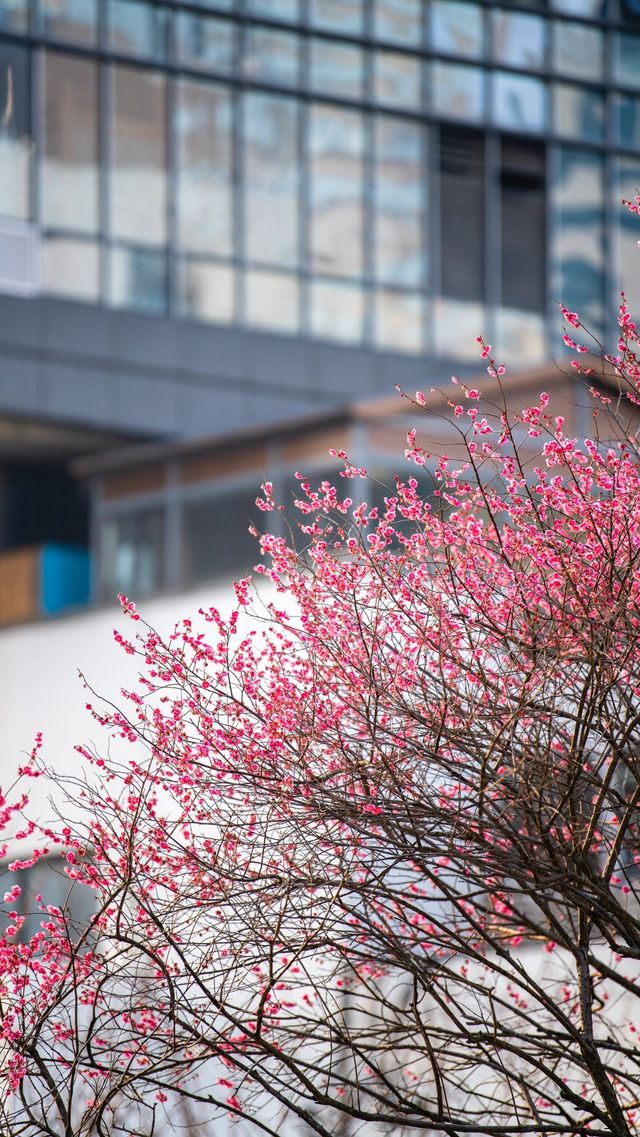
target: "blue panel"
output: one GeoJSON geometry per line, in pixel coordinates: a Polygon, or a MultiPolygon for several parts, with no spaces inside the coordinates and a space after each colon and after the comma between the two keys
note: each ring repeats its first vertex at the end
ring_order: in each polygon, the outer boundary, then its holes
{"type": "Polygon", "coordinates": [[[40,558],[40,611],[48,615],[60,612],[68,608],[87,604],[90,597],[90,556],[88,550],[71,546],[49,544],[42,547],[40,558]]]}

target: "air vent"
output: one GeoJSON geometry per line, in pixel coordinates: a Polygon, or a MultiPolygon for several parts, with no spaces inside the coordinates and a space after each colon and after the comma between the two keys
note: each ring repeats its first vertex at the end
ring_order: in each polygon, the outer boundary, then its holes
{"type": "Polygon", "coordinates": [[[33,224],[0,217],[0,292],[26,296],[32,295],[39,290],[39,246],[37,230],[33,224]]]}

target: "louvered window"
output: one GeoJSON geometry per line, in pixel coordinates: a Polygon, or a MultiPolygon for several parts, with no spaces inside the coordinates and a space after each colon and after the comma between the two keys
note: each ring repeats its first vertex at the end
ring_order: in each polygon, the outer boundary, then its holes
{"type": "Polygon", "coordinates": [[[441,295],[461,300],[482,300],[484,293],[485,234],[484,229],[484,137],[477,132],[451,127],[440,127],[440,177],[441,295]]]}
{"type": "Polygon", "coordinates": [[[500,179],[502,304],[507,307],[536,312],[545,312],[546,247],[545,198],[545,152],[543,144],[519,139],[503,139],[501,147],[500,179]]]}

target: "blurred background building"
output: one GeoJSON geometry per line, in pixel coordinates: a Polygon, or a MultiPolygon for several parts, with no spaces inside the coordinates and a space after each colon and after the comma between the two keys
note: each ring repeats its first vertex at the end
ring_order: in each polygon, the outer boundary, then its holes
{"type": "MultiPolygon", "coordinates": [[[[445,380],[453,369],[477,368],[475,336],[481,332],[521,369],[561,355],[558,298],[579,311],[598,335],[612,334],[616,288],[621,280],[633,295],[634,220],[618,204],[640,184],[640,2],[636,0],[532,0],[508,3],[454,0],[0,0],[0,550],[9,551],[9,578],[29,587],[25,611],[48,613],[101,594],[102,569],[89,574],[90,506],[86,490],[69,473],[70,459],[126,444],[221,434],[330,410],[331,406],[445,380]]],[[[150,522],[110,536],[114,558],[132,564],[131,544],[161,541],[150,522]]]]}

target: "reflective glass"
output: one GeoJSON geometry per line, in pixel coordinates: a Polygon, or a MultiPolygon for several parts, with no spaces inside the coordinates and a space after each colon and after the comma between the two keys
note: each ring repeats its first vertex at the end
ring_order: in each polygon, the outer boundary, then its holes
{"type": "Polygon", "coordinates": [[[602,78],[604,39],[602,30],[577,22],[561,20],[553,24],[553,65],[556,71],[580,79],[598,80],[602,78]]]}
{"type": "Polygon", "coordinates": [[[227,87],[184,78],[176,83],[175,128],[177,159],[176,186],[177,227],[178,243],[185,250],[230,256],[233,246],[233,110],[232,93],[227,87]]]}
{"type": "Polygon", "coordinates": [[[578,16],[589,17],[597,17],[602,14],[603,0],[551,0],[551,7],[556,10],[565,13],[578,16]]]}
{"type": "Polygon", "coordinates": [[[26,49],[8,42],[0,42],[0,215],[23,220],[29,219],[30,212],[29,174],[32,145],[30,134],[29,80],[29,62],[26,49]]]}
{"type": "Polygon", "coordinates": [[[511,67],[538,68],[543,65],[545,54],[545,21],[536,15],[499,11],[493,11],[493,52],[496,60],[511,67]]]}
{"type": "Polygon", "coordinates": [[[99,248],[96,242],[54,237],[50,237],[43,243],[43,285],[45,292],[94,303],[100,299],[99,265],[99,248]]]}
{"type": "Polygon", "coordinates": [[[354,33],[361,33],[363,29],[363,5],[362,0],[310,0],[309,19],[312,26],[331,30],[354,33]]]}
{"type": "Polygon", "coordinates": [[[297,21],[299,17],[299,0],[245,0],[246,5],[248,12],[252,14],[261,15],[284,20],[297,21]]]}
{"type": "Polygon", "coordinates": [[[234,297],[234,271],[230,266],[213,263],[198,259],[183,258],[179,261],[177,274],[178,310],[181,315],[208,322],[228,323],[233,320],[235,308],[234,297]]]}
{"type": "Polygon", "coordinates": [[[325,106],[316,105],[311,108],[309,125],[311,224],[310,246],[313,271],[344,276],[360,276],[363,268],[363,177],[364,133],[362,116],[358,113],[325,106]]]}
{"type": "Polygon", "coordinates": [[[133,599],[158,589],[163,582],[164,517],[160,508],[150,508],[104,520],[101,533],[101,561],[103,569],[102,591],[105,598],[114,599],[118,593],[124,593],[133,599]]]}
{"type": "Polygon", "coordinates": [[[470,121],[476,121],[482,118],[484,113],[484,75],[480,69],[469,66],[435,62],[432,66],[432,97],[433,109],[437,114],[456,117],[470,121]]]}
{"type": "Polygon", "coordinates": [[[45,225],[86,232],[96,232],[98,227],[98,122],[97,63],[82,57],[47,51],[44,56],[44,128],[41,190],[42,194],[42,216],[45,225]]]}
{"type": "Polygon", "coordinates": [[[617,142],[622,146],[633,149],[640,149],[640,97],[617,95],[614,100],[617,142]]]}
{"type": "Polygon", "coordinates": [[[617,177],[611,193],[610,200],[614,209],[616,250],[614,266],[615,276],[618,287],[624,289],[632,312],[640,310],[640,279],[638,273],[638,217],[621,205],[621,198],[633,201],[640,189],[640,156],[621,156],[617,165],[617,177]]]}
{"type": "Polygon", "coordinates": [[[360,48],[312,37],[310,44],[310,86],[315,92],[339,95],[349,98],[358,98],[362,96],[363,74],[363,53],[360,48]]]}
{"type": "Polygon", "coordinates": [[[555,159],[552,186],[552,206],[554,219],[552,252],[552,279],[555,296],[572,309],[578,311],[586,323],[599,328],[602,324],[605,301],[604,240],[604,170],[602,156],[592,152],[568,148],[560,150],[555,159]]]}
{"type": "Polygon", "coordinates": [[[498,308],[495,313],[496,340],[500,345],[500,358],[506,365],[516,367],[525,364],[542,363],[547,357],[544,317],[540,314],[524,312],[520,309],[498,308]]]}
{"type": "Polygon", "coordinates": [[[380,103],[407,109],[420,109],[422,102],[422,74],[421,61],[416,58],[395,52],[383,51],[376,51],[374,55],[374,99],[380,103]]]}
{"type": "Polygon", "coordinates": [[[420,47],[422,43],[422,24],[426,13],[421,0],[374,0],[374,35],[384,41],[400,44],[410,47],[420,47]]]}
{"type": "Polygon", "coordinates": [[[375,297],[375,342],[378,347],[392,349],[396,351],[420,352],[424,345],[424,300],[422,296],[410,293],[379,291],[375,297]]]}
{"type": "Polygon", "coordinates": [[[377,117],[374,126],[374,146],[375,162],[374,185],[375,221],[374,261],[376,278],[386,283],[420,285],[424,274],[423,232],[424,224],[424,173],[423,135],[421,126],[400,119],[377,117]]]}
{"type": "Polygon", "coordinates": [[[243,70],[246,77],[292,86],[298,84],[299,74],[299,37],[294,33],[276,31],[251,24],[246,30],[245,51],[243,61],[243,70]]]}
{"type": "Polygon", "coordinates": [[[251,325],[291,333],[299,330],[299,281],[294,277],[280,273],[251,270],[245,276],[245,302],[247,322],[251,325]]]}
{"type": "Polygon", "coordinates": [[[165,254],[147,249],[114,247],[111,252],[110,289],[110,301],[116,307],[124,307],[150,313],[164,313],[167,308],[167,267],[165,254]]]}
{"type": "Polygon", "coordinates": [[[44,33],[48,36],[62,39],[68,42],[91,46],[96,43],[97,35],[97,0],[41,0],[41,8],[44,33]]]}
{"type": "Polygon", "coordinates": [[[445,357],[452,357],[458,360],[469,360],[478,365],[478,346],[476,339],[487,325],[486,310],[482,304],[472,301],[463,301],[441,297],[433,300],[434,330],[434,347],[437,355],[445,357]]]}
{"type": "Polygon", "coordinates": [[[534,131],[543,131],[545,127],[545,118],[546,94],[543,82],[532,77],[516,75],[503,72],[495,72],[493,80],[493,119],[499,126],[515,130],[534,131]]]}
{"type": "Polygon", "coordinates": [[[556,84],[553,91],[554,124],[556,132],[566,137],[598,142],[604,140],[605,110],[604,98],[599,92],[586,88],[564,84],[556,84]]]}
{"type": "Polygon", "coordinates": [[[246,574],[260,558],[258,540],[248,531],[251,524],[260,529],[260,515],[255,503],[255,485],[246,488],[227,490],[215,497],[185,502],[182,508],[182,550],[183,556],[182,573],[184,581],[190,583],[222,575],[237,576],[246,574]]]}
{"type": "Polygon", "coordinates": [[[109,47],[115,52],[160,60],[164,59],[166,52],[166,15],[164,11],[140,0],[109,0],[108,13],[108,37],[109,47]]]}
{"type": "Polygon", "coordinates": [[[246,179],[245,188],[245,224],[246,254],[249,259],[273,265],[296,265],[299,256],[298,211],[298,189],[299,175],[298,140],[299,102],[292,98],[251,93],[245,96],[243,117],[246,179]]]}
{"type": "Polygon", "coordinates": [[[476,58],[482,56],[483,42],[483,11],[477,4],[464,2],[460,0],[433,0],[431,18],[431,27],[432,47],[436,51],[476,58]]]}
{"type": "Polygon", "coordinates": [[[28,0],[0,0],[0,30],[17,33],[23,33],[29,30],[29,5],[28,0]]]}
{"type": "Polygon", "coordinates": [[[166,218],[167,194],[166,183],[166,79],[159,73],[117,65],[112,70],[111,171],[110,190],[111,232],[114,237],[142,244],[164,244],[167,235],[166,218]]]}
{"type": "Polygon", "coordinates": [[[614,34],[614,77],[619,82],[634,88],[640,88],[640,36],[627,33],[614,34]]]}
{"type": "Polygon", "coordinates": [[[199,16],[194,14],[181,12],[176,14],[175,27],[176,53],[179,62],[192,67],[202,68],[227,74],[232,72],[234,65],[235,26],[232,21],[222,18],[199,16]]]}
{"type": "Polygon", "coordinates": [[[316,280],[312,282],[310,290],[311,312],[311,330],[313,335],[344,342],[362,342],[364,326],[364,298],[363,291],[360,287],[344,284],[324,282],[316,280]]]}

